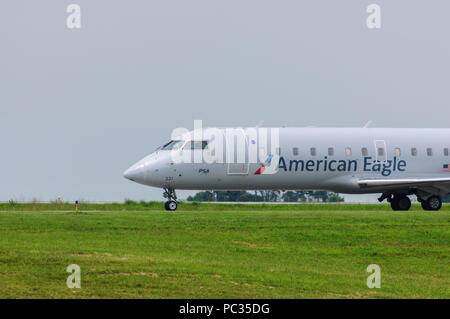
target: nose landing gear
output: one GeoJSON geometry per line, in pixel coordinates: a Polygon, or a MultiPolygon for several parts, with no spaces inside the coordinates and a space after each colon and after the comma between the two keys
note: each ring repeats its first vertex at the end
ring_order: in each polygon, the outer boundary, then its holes
{"type": "Polygon", "coordinates": [[[166,210],[169,211],[174,211],[176,210],[178,205],[176,196],[175,189],[171,188],[165,188],[164,190],[163,197],[168,199],[168,201],[166,201],[164,205],[166,210]]]}

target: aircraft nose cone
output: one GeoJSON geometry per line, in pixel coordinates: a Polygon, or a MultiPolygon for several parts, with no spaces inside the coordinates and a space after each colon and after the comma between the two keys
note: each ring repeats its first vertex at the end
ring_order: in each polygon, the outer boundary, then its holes
{"type": "Polygon", "coordinates": [[[142,169],[132,166],[123,173],[123,176],[128,179],[132,181],[138,181],[140,178],[142,174],[142,169]]]}
{"type": "Polygon", "coordinates": [[[134,176],[133,172],[134,171],[130,168],[126,170],[123,174],[124,177],[130,180],[132,180],[134,176]]]}

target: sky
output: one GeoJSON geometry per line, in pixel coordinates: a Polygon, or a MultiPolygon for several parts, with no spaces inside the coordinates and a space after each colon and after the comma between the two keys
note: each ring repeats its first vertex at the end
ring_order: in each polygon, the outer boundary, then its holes
{"type": "MultiPolygon", "coordinates": [[[[162,191],[133,183],[123,178],[123,171],[156,148],[169,140],[172,130],[177,127],[193,128],[194,120],[201,119],[206,126],[252,126],[263,120],[265,126],[362,126],[371,119],[374,127],[449,127],[450,103],[450,2],[446,0],[341,0],[225,0],[39,0],[1,0],[0,5],[0,201],[36,199],[46,201],[60,197],[64,200],[121,201],[127,198],[138,200],[162,200],[162,191]],[[381,11],[381,29],[368,29],[366,8],[371,4],[379,4],[381,11]],[[69,29],[66,23],[68,6],[74,3],[81,7],[81,28],[69,29]]],[[[178,196],[185,197],[192,192],[183,191],[178,196]]]]}

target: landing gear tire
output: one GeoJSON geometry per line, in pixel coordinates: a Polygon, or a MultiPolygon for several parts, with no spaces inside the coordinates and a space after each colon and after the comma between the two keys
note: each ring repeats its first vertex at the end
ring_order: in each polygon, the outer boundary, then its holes
{"type": "Polygon", "coordinates": [[[427,201],[425,200],[421,202],[421,206],[423,210],[428,211],[430,210],[427,204],[427,201]]]}
{"type": "Polygon", "coordinates": [[[408,196],[400,196],[398,197],[394,197],[391,201],[391,208],[396,211],[408,211],[411,207],[411,202],[408,196]]]}
{"type": "Polygon", "coordinates": [[[177,208],[178,204],[176,200],[177,200],[177,197],[174,189],[172,188],[165,188],[164,190],[163,197],[167,198],[168,200],[164,205],[166,210],[169,211],[175,211],[177,208]]]}
{"type": "Polygon", "coordinates": [[[421,204],[423,209],[427,211],[439,211],[442,206],[442,201],[440,197],[438,196],[432,196],[427,199],[422,201],[421,204]]]}
{"type": "Polygon", "coordinates": [[[397,209],[398,211],[397,204],[397,200],[395,199],[391,199],[390,203],[392,210],[396,211],[397,209]]]}
{"type": "Polygon", "coordinates": [[[173,201],[169,201],[165,203],[165,209],[169,211],[174,211],[176,210],[178,205],[177,202],[172,200],[173,201]]]}

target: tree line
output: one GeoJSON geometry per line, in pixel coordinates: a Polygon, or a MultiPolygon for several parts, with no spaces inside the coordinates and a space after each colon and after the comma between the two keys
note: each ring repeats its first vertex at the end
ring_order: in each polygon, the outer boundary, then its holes
{"type": "Polygon", "coordinates": [[[288,191],[284,192],[268,191],[256,191],[252,192],[246,191],[203,191],[195,194],[195,195],[187,197],[187,201],[206,202],[344,202],[344,198],[339,195],[340,194],[324,191],[288,191]]]}

